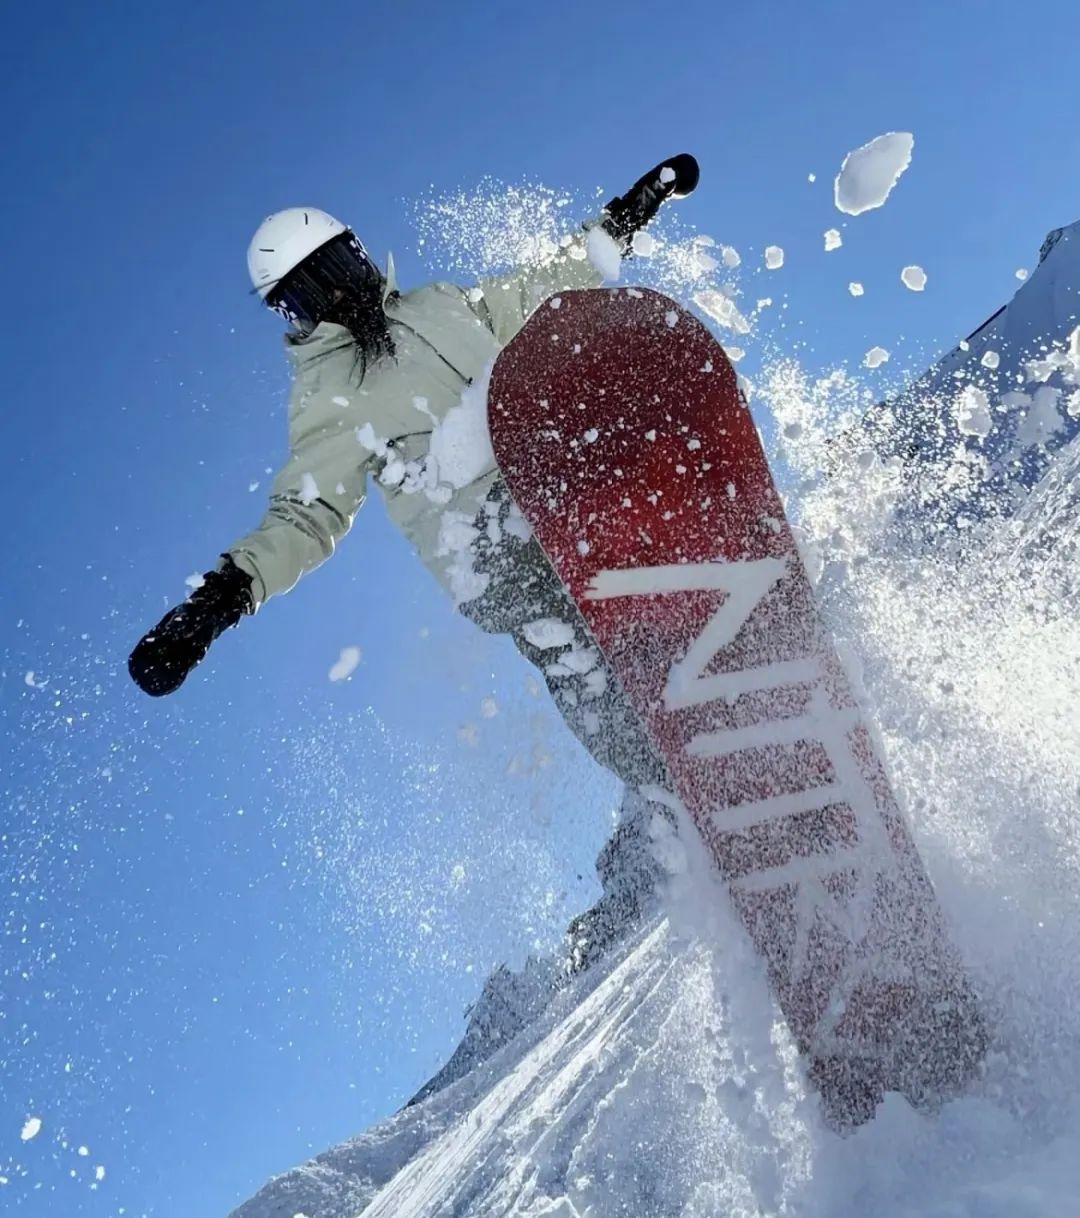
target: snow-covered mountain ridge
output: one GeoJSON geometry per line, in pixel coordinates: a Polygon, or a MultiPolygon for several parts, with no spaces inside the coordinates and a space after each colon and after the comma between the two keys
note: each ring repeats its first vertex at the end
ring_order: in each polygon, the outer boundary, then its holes
{"type": "Polygon", "coordinates": [[[1038,266],[1011,299],[899,395],[866,414],[860,430],[869,433],[880,456],[900,455],[920,515],[966,521],[1011,513],[1046,472],[1059,451],[1080,434],[1080,221],[1051,232],[1042,244],[1038,266]]]}

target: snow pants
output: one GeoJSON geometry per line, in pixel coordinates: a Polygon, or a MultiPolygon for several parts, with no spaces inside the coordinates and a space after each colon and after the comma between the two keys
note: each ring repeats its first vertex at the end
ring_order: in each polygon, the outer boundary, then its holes
{"type": "Polygon", "coordinates": [[[657,756],[618,682],[610,673],[582,615],[514,505],[504,482],[496,482],[475,522],[476,534],[471,555],[475,572],[488,577],[484,593],[458,606],[461,612],[488,633],[509,634],[522,655],[539,670],[564,721],[592,756],[633,789],[650,783],[669,787],[665,766],[657,756]]]}

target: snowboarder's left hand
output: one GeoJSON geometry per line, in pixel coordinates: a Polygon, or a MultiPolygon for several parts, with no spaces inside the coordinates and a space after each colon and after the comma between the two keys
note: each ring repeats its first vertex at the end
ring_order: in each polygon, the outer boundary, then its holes
{"type": "Polygon", "coordinates": [[[700,174],[698,163],[692,155],[683,153],[663,161],[638,180],[625,194],[610,201],[604,208],[606,215],[601,226],[615,239],[627,244],[634,233],[645,227],[666,200],[684,198],[696,188],[700,174]]]}
{"type": "Polygon", "coordinates": [[[185,602],[169,611],[156,627],[141,639],[129,657],[129,671],[132,678],[143,691],[152,696],[163,696],[177,690],[195,666],[203,660],[215,639],[226,630],[236,625],[244,614],[252,612],[251,577],[226,557],[219,569],[206,573],[202,583],[185,602]]]}

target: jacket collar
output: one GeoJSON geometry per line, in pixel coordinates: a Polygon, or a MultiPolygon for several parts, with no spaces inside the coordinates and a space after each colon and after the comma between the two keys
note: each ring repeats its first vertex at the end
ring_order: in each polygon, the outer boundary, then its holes
{"type": "Polygon", "coordinates": [[[387,255],[387,265],[382,298],[384,306],[390,297],[399,294],[394,258],[392,252],[387,255]]]}

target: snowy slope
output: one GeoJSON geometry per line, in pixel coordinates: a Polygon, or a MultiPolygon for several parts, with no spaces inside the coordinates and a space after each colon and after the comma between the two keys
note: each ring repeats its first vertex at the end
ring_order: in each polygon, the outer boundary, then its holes
{"type": "Polygon", "coordinates": [[[846,1141],[824,1130],[800,1082],[781,1030],[771,1025],[768,1001],[753,961],[694,939],[679,941],[665,922],[640,933],[594,989],[571,996],[499,1057],[448,1090],[268,1185],[232,1218],[432,1218],[436,1215],[580,1218],[797,1214],[810,1218],[1044,1218],[1074,1216],[1080,1206],[1080,1164],[1071,1127],[1049,1133],[1020,1106],[978,1096],[956,1102],[935,1119],[917,1117],[902,1100],[889,1099],[874,1122],[846,1141]]]}

